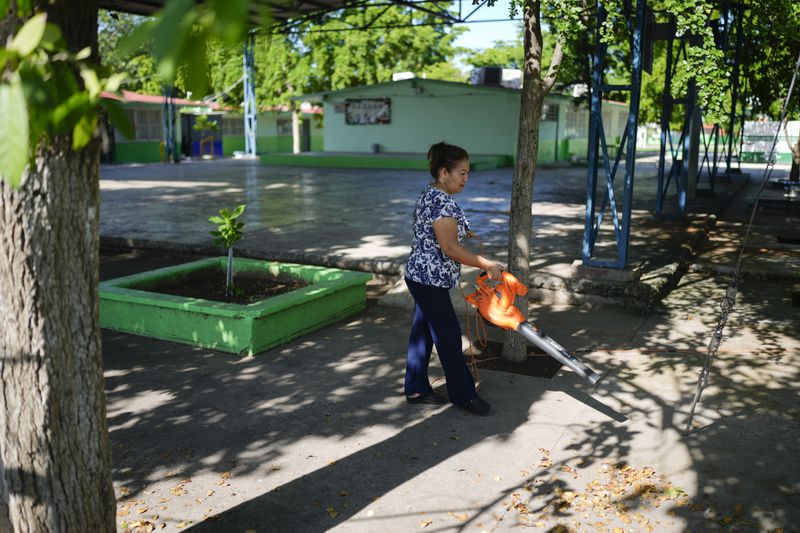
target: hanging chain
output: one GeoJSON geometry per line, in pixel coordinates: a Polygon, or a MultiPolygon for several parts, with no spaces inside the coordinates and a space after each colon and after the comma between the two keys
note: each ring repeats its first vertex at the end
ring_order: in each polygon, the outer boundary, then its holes
{"type": "Polygon", "coordinates": [[[740,275],[744,251],[750,236],[755,215],[757,211],[761,195],[771,174],[775,164],[773,158],[782,125],[788,114],[789,105],[800,66],[800,54],[798,57],[787,95],[783,103],[778,127],[774,137],[763,175],[762,182],[757,194],[748,223],[745,235],[740,244],[738,252],[736,266],[720,306],[720,313],[717,324],[708,347],[708,351],[698,378],[696,390],[685,429],[684,436],[689,434],[696,407],[703,390],[707,387],[712,363],[723,338],[723,332],[729,315],[735,304],[738,280],[740,275]]]}

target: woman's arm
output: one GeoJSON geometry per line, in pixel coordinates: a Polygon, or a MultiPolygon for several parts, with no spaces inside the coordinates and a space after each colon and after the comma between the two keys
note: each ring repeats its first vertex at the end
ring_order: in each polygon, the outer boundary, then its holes
{"type": "Polygon", "coordinates": [[[433,223],[433,229],[440,247],[445,255],[454,260],[464,265],[471,266],[487,271],[491,279],[496,280],[502,280],[502,268],[500,264],[489,260],[482,256],[474,253],[462,245],[458,241],[458,228],[456,218],[445,217],[437,220],[433,223]]]}

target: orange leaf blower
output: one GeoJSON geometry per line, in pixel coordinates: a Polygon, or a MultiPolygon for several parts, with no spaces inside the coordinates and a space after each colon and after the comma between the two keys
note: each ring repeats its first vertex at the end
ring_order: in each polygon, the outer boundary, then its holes
{"type": "Polygon", "coordinates": [[[523,295],[527,293],[527,287],[511,274],[504,271],[502,275],[502,281],[495,286],[490,286],[487,272],[482,272],[478,275],[474,292],[465,297],[466,301],[473,305],[487,321],[506,330],[513,330],[523,336],[527,341],[543,350],[549,355],[568,367],[593,385],[599,381],[601,376],[589,368],[554,340],[540,331],[530,322],[525,320],[522,314],[513,304],[516,295],[523,295]]]}

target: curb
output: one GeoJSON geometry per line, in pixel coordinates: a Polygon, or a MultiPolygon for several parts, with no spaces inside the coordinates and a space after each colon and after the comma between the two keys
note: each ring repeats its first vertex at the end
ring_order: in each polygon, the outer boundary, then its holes
{"type": "MultiPolygon", "coordinates": [[[[236,248],[236,256],[245,258],[303,264],[336,268],[393,276],[401,274],[402,266],[390,260],[357,260],[333,255],[305,254],[236,248]]],[[[121,250],[139,250],[173,252],[189,254],[216,256],[225,253],[220,247],[210,245],[179,243],[140,239],[100,236],[100,249],[112,251],[121,250]]]]}

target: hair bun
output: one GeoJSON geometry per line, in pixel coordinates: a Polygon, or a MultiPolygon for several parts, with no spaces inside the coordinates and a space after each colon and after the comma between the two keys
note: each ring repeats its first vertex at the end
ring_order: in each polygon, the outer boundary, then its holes
{"type": "Polygon", "coordinates": [[[469,159],[469,155],[463,148],[446,143],[446,141],[442,141],[431,145],[427,154],[427,158],[431,174],[436,180],[440,168],[444,168],[451,170],[455,167],[458,162],[469,159]]]}

